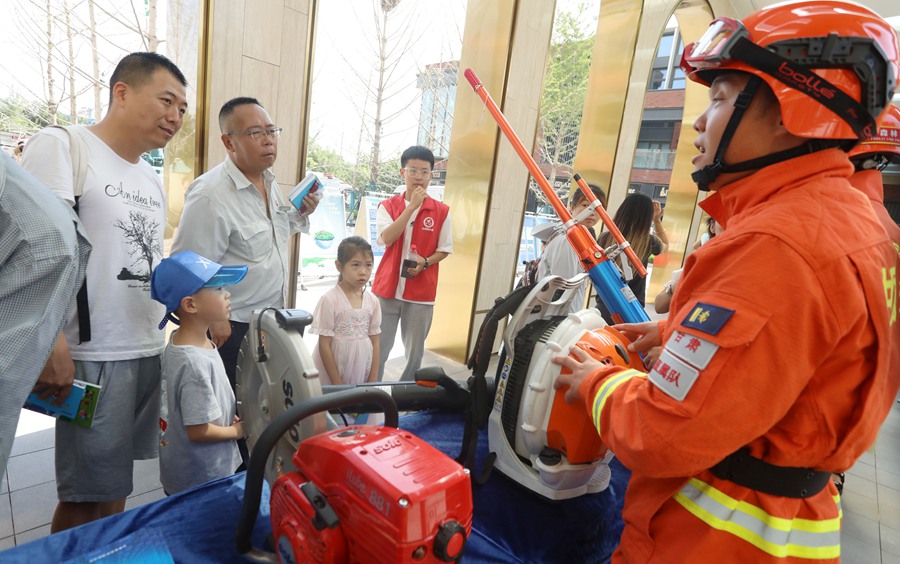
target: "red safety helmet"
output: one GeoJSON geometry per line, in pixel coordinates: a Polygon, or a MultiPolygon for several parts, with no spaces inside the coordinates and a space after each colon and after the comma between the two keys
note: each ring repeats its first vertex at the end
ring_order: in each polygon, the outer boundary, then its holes
{"type": "Polygon", "coordinates": [[[861,142],[848,152],[848,155],[857,167],[861,170],[877,168],[882,169],[890,163],[900,164],[900,107],[891,104],[878,122],[876,135],[861,142]]]}
{"type": "Polygon", "coordinates": [[[709,85],[717,71],[741,71],[758,76],[771,88],[780,103],[785,126],[793,135],[810,139],[863,139],[874,134],[874,122],[890,104],[899,74],[900,49],[896,32],[878,15],[865,7],[846,1],[809,0],[771,6],[760,10],[740,21],[727,18],[717,18],[701,39],[684,49],[681,67],[691,80],[709,85]]]}

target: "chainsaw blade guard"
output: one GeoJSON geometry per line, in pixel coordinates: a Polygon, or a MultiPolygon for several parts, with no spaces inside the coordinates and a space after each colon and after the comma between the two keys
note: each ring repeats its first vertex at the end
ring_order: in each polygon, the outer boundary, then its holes
{"type": "MultiPolygon", "coordinates": [[[[302,401],[323,395],[318,372],[299,330],[282,326],[276,318],[276,310],[269,309],[260,315],[258,311],[253,312],[247,333],[240,350],[236,378],[236,396],[249,448],[251,452],[262,432],[276,417],[302,401]]],[[[318,413],[299,422],[283,435],[273,450],[266,465],[265,478],[270,485],[283,474],[295,470],[292,458],[302,440],[324,432],[328,426],[326,413],[318,413]]]]}
{"type": "Polygon", "coordinates": [[[504,334],[504,350],[506,357],[498,368],[497,389],[488,426],[490,451],[496,453],[495,468],[521,485],[549,499],[562,500],[607,489],[610,478],[608,463],[612,455],[602,443],[584,406],[564,402],[564,391],[557,392],[553,387],[562,367],[549,362],[553,356],[566,353],[576,344],[596,358],[605,359],[619,365],[642,367],[640,358],[626,349],[628,342],[621,334],[607,327],[599,312],[593,308],[567,314],[571,298],[585,276],[580,275],[568,280],[556,276],[546,278],[537,284],[513,315],[504,334]]]}

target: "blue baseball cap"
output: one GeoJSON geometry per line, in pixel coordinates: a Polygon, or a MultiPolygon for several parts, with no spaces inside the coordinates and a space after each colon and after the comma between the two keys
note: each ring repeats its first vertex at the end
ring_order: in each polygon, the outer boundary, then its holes
{"type": "Polygon", "coordinates": [[[159,329],[163,329],[168,321],[181,324],[172,314],[180,305],[183,298],[194,294],[203,288],[229,286],[239,282],[246,276],[248,266],[222,266],[191,251],[182,251],[162,260],[151,274],[151,298],[166,306],[166,314],[159,325],[159,329]]]}

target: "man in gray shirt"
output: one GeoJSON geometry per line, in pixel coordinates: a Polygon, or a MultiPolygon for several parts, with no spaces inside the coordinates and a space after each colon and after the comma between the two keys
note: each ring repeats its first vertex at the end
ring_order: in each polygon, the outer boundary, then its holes
{"type": "MultiPolygon", "coordinates": [[[[84,278],[90,246],[73,211],[37,180],[22,169],[5,153],[0,152],[0,321],[0,448],[0,478],[5,470],[22,406],[46,363],[59,335],[69,307],[84,278]]],[[[57,388],[48,388],[47,393],[53,392],[57,388]]]]}
{"type": "Polygon", "coordinates": [[[235,370],[241,342],[248,328],[251,311],[268,307],[285,307],[289,279],[288,240],[291,234],[301,231],[309,233],[307,215],[315,210],[318,200],[308,195],[303,202],[306,211],[302,216],[283,196],[271,170],[277,157],[277,141],[281,131],[255,98],[242,97],[230,100],[220,110],[219,123],[227,153],[225,161],[199,177],[189,186],[181,219],[172,248],[172,253],[189,250],[221,264],[246,264],[249,269],[245,280],[231,288],[232,309],[229,321],[211,325],[210,334],[220,353],[231,385],[235,386],[235,370]]]}

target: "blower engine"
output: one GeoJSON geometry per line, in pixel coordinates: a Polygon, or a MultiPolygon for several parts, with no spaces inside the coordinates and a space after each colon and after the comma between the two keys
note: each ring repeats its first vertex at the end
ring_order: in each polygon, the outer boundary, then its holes
{"type": "Polygon", "coordinates": [[[472,494],[468,470],[411,433],[397,429],[398,408],[389,391],[402,398],[406,408],[438,406],[461,408],[469,395],[441,372],[432,374],[434,388],[423,388],[424,394],[415,395],[416,384],[346,388],[322,391],[316,370],[302,339],[302,330],[313,318],[302,310],[267,310],[254,315],[239,361],[238,392],[239,404],[252,448],[237,542],[238,551],[251,560],[261,562],[450,562],[459,560],[472,525],[472,494]],[[271,523],[277,555],[253,548],[249,537],[258,512],[264,476],[271,485],[271,523]],[[385,412],[385,426],[358,425],[338,427],[326,412],[343,408],[385,412]]]}
{"type": "Polygon", "coordinates": [[[566,499],[607,489],[610,479],[608,461],[611,456],[600,440],[590,417],[582,405],[566,403],[563,390],[557,391],[553,386],[561,367],[550,362],[553,356],[567,352],[574,344],[597,359],[612,364],[642,368],[644,364],[638,355],[627,351],[628,340],[618,332],[607,326],[597,310],[589,309],[567,314],[570,300],[586,275],[582,274],[568,280],[555,276],[540,280],[527,294],[513,315],[504,333],[503,352],[498,370],[496,391],[488,425],[490,451],[496,454],[495,466],[503,473],[526,487],[550,499],[566,499]]]}

